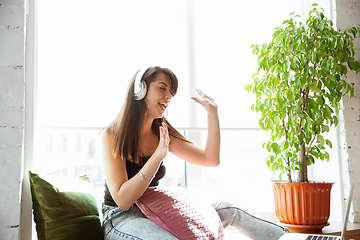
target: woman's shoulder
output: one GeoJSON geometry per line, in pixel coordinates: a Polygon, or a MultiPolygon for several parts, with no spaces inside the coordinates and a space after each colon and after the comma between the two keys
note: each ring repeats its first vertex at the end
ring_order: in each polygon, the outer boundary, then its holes
{"type": "Polygon", "coordinates": [[[106,128],[105,128],[101,130],[99,134],[99,138],[101,142],[102,141],[104,143],[112,143],[113,139],[111,132],[106,128]]]}

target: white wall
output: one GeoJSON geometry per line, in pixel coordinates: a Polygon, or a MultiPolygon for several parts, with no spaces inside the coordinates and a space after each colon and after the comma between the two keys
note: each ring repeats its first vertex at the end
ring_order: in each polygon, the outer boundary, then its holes
{"type": "Polygon", "coordinates": [[[25,41],[25,0],[0,0],[0,184],[0,233],[1,239],[19,239],[21,204],[22,174],[23,152],[24,146],[23,141],[24,137],[25,81],[24,72],[25,74],[25,49],[24,45],[25,41]]]}
{"type": "MultiPolygon", "coordinates": [[[[340,116],[339,126],[340,132],[341,172],[340,177],[342,177],[343,183],[343,193],[345,198],[348,194],[348,189],[351,183],[355,186],[353,208],[351,211],[351,221],[358,222],[360,221],[360,155],[360,73],[356,75],[353,72],[348,75],[347,82],[352,84],[355,88],[355,93],[353,98],[348,98],[348,96],[344,96],[343,101],[343,110],[340,116]]],[[[360,27],[360,0],[336,0],[336,25],[338,29],[345,29],[354,26],[360,27]]],[[[358,49],[355,57],[358,62],[360,59],[360,40],[358,37],[354,43],[355,47],[358,49]]]]}

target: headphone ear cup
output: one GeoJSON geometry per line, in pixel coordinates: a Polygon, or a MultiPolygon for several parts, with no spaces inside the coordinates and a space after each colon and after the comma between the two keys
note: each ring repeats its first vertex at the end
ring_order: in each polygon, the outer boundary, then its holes
{"type": "Polygon", "coordinates": [[[143,81],[141,81],[138,87],[139,89],[138,93],[135,94],[134,92],[134,99],[137,100],[141,100],[146,96],[147,90],[147,86],[145,82],[143,81]]]}
{"type": "Polygon", "coordinates": [[[147,90],[147,86],[145,82],[146,81],[141,80],[144,74],[148,68],[144,68],[140,70],[139,71],[135,79],[134,86],[134,92],[133,96],[135,100],[141,100],[146,96],[147,90]]]}

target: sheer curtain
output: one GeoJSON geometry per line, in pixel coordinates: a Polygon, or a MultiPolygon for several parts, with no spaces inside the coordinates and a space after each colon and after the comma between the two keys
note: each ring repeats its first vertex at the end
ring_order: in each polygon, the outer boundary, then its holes
{"type": "MultiPolygon", "coordinates": [[[[179,78],[179,89],[168,110],[168,120],[198,145],[205,145],[207,120],[205,110],[189,98],[195,94],[195,88],[201,88],[218,102],[220,123],[222,128],[221,165],[216,168],[200,168],[188,165],[171,155],[166,159],[167,173],[164,185],[185,185],[197,189],[211,200],[225,200],[258,211],[273,211],[273,205],[270,181],[273,176],[267,168],[264,160],[266,155],[261,146],[268,134],[258,128],[258,116],[249,110],[254,98],[245,89],[257,67],[256,59],[249,46],[270,41],[273,29],[281,24],[293,11],[305,18],[313,1],[283,0],[271,1],[259,0],[249,1],[225,0],[221,1],[195,0],[191,1],[175,0],[137,0],[129,1],[105,0],[101,2],[92,0],[62,1],[52,1],[38,0],[38,73],[36,98],[35,153],[34,169],[45,174],[72,176],[89,174],[97,190],[99,204],[102,200],[104,182],[101,164],[96,147],[97,133],[115,118],[121,107],[129,80],[138,69],[144,66],[157,65],[172,69],[179,78]]],[[[318,1],[329,16],[329,0],[318,1]]]]}

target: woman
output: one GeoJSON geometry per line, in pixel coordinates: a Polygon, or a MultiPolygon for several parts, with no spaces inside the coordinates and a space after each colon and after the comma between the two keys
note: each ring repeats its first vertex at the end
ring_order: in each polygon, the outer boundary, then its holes
{"type": "MultiPolygon", "coordinates": [[[[206,108],[208,119],[208,135],[205,149],[198,148],[181,135],[163,116],[172,98],[176,94],[178,85],[177,78],[173,72],[166,68],[156,67],[151,67],[138,71],[131,80],[124,105],[116,119],[100,133],[101,148],[106,180],[103,210],[103,227],[106,240],[115,239],[178,239],[173,235],[145,217],[134,203],[149,186],[157,186],[160,180],[165,174],[165,167],[162,163],[169,151],[170,152],[190,163],[202,166],[218,166],[220,162],[220,131],[216,102],[200,90],[196,90],[201,98],[191,98],[206,108]]],[[[237,227],[247,235],[259,239],[277,239],[285,229],[271,223],[256,218],[239,209],[224,203],[214,205],[225,227],[229,225],[237,227]],[[269,234],[259,233],[267,227],[274,238],[270,238],[269,234]]]]}

